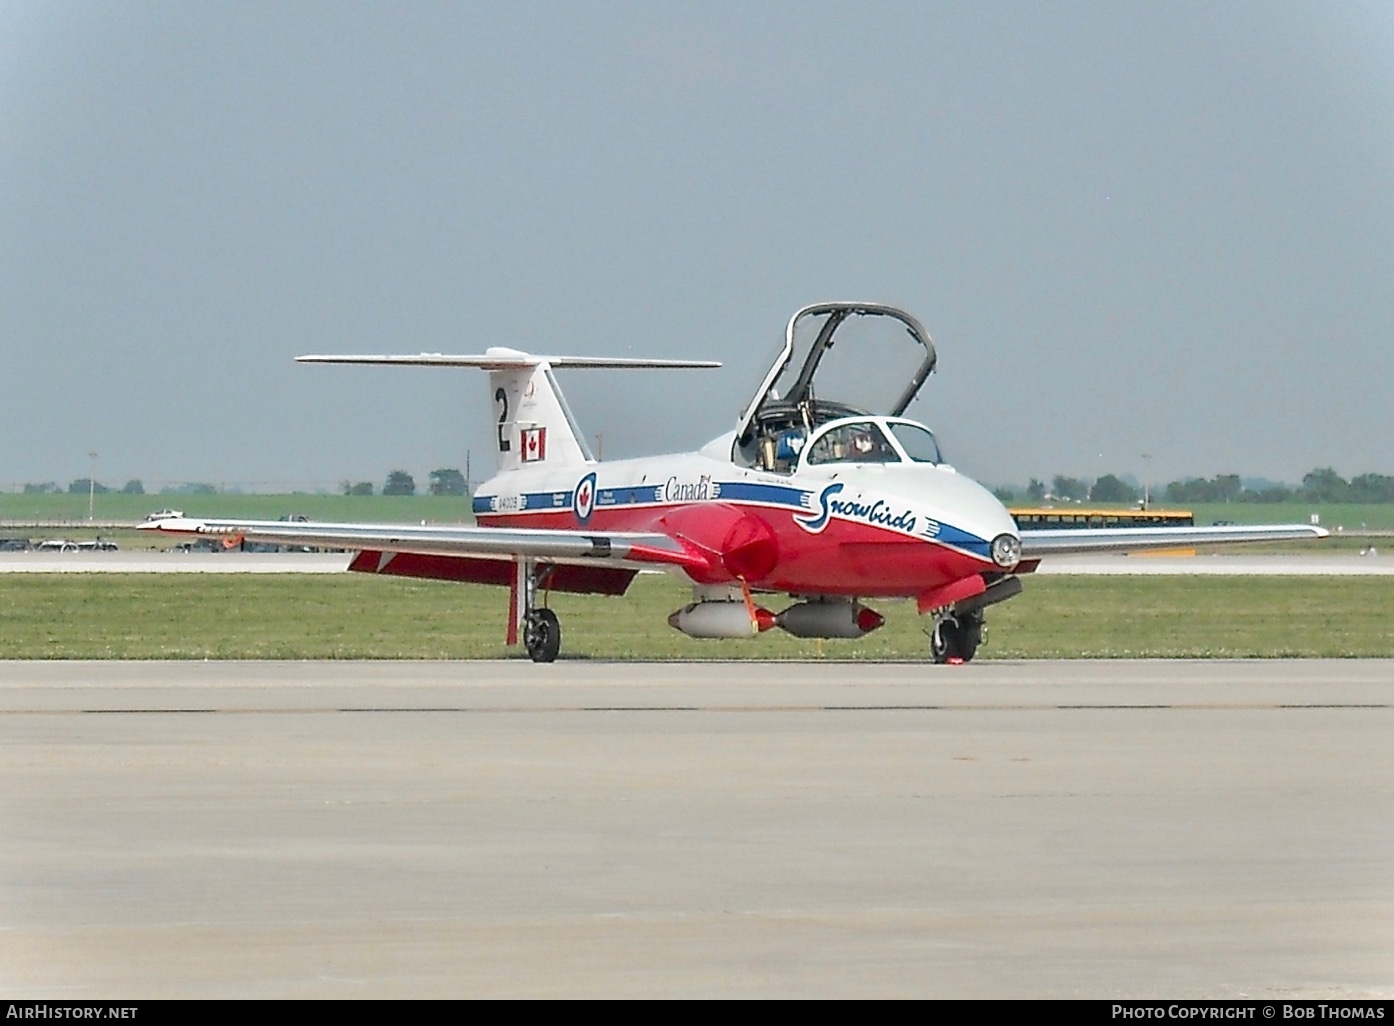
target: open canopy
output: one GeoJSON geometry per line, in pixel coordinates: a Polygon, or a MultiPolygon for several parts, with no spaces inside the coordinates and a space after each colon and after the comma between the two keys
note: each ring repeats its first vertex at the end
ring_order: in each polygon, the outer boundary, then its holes
{"type": "Polygon", "coordinates": [[[907,409],[934,368],[937,357],[930,336],[912,316],[894,307],[865,303],[824,303],[803,308],[790,319],[782,346],[751,401],[740,415],[732,457],[738,464],[772,466],[780,437],[793,430],[807,434],[829,421],[850,416],[874,415],[899,416],[907,409]]]}

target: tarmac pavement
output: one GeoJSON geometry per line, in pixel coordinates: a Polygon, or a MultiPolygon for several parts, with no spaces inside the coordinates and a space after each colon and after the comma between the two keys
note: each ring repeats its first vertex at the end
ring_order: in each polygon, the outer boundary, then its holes
{"type": "Polygon", "coordinates": [[[471,663],[0,663],[0,993],[15,999],[206,997],[848,997],[1394,998],[1394,661],[986,662],[951,668],[910,664],[535,664],[519,661],[471,663]]]}

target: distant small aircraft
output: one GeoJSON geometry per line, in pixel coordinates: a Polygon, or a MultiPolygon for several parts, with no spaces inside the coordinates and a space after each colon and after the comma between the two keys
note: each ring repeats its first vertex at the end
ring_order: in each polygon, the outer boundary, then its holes
{"type": "Polygon", "coordinates": [[[139,529],[249,541],[355,549],[351,571],[502,585],[509,589],[508,644],[521,640],[533,661],[550,663],[559,653],[562,627],[545,600],[549,591],[619,595],[642,568],[661,568],[690,582],[693,601],[667,617],[672,627],[697,638],[748,638],[775,627],[804,638],[859,638],[884,622],[863,600],[912,598],[926,621],[930,659],[938,663],[971,661],[984,637],[984,609],[1021,593],[1022,579],[1047,555],[1322,537],[1324,529],[1301,525],[1032,530],[1023,534],[996,496],[944,462],[932,431],[903,415],[936,366],[935,345],[916,319],[894,307],[867,303],[824,303],[803,308],[790,319],[782,346],[731,430],[692,453],[604,462],[594,460],[553,376],[558,368],[711,368],[712,362],[533,355],[494,347],[480,355],[302,356],[300,362],[487,369],[496,418],[497,472],[472,497],[477,526],[386,525],[203,519],[174,514],[140,524],[139,529]],[[793,603],[776,613],[761,604],[769,594],[788,594],[793,603]]]}

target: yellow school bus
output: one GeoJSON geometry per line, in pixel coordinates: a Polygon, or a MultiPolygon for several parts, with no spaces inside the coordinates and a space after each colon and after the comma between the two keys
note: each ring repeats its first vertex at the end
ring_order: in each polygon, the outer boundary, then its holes
{"type": "Polygon", "coordinates": [[[1009,510],[1021,531],[1058,528],[1126,528],[1194,526],[1194,517],[1191,511],[1124,509],[1105,509],[1081,507],[1063,507],[1059,508],[1014,508],[1009,510]]]}

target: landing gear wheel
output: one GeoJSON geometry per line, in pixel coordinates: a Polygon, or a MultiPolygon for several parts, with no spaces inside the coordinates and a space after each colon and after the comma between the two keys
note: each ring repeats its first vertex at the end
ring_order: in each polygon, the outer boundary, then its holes
{"type": "Polygon", "coordinates": [[[980,614],[969,613],[961,618],[947,616],[937,620],[930,634],[930,653],[934,663],[941,664],[958,661],[965,662],[971,661],[982,641],[983,629],[983,620],[980,614]]]}
{"type": "Polygon", "coordinates": [[[561,640],[561,628],[556,614],[548,608],[537,608],[528,613],[524,625],[524,645],[531,659],[538,663],[549,663],[555,660],[559,652],[561,640]]]}
{"type": "Polygon", "coordinates": [[[953,654],[957,628],[956,621],[946,619],[936,619],[929,633],[929,648],[932,661],[936,664],[946,664],[953,654]]]}
{"type": "Polygon", "coordinates": [[[967,614],[959,619],[959,653],[964,662],[972,661],[983,639],[984,633],[984,622],[981,612],[967,614]]]}

